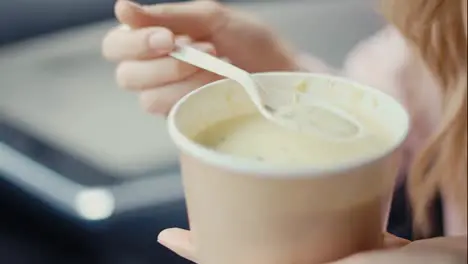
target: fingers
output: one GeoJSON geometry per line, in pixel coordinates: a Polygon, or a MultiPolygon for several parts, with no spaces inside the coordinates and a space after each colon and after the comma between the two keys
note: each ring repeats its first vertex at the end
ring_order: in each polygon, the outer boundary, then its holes
{"type": "Polygon", "coordinates": [[[171,229],[167,229],[161,232],[158,237],[158,242],[164,246],[168,248],[177,254],[191,261],[196,262],[195,253],[195,248],[191,241],[190,236],[190,232],[186,230],[175,228],[171,229]]]}
{"type": "Polygon", "coordinates": [[[466,252],[467,246],[467,236],[459,236],[457,237],[440,237],[434,238],[415,241],[404,250],[413,250],[421,248],[430,248],[436,250],[462,251],[466,252]]]}
{"type": "Polygon", "coordinates": [[[415,263],[413,262],[404,262],[401,260],[409,260],[403,257],[400,252],[396,250],[383,250],[381,251],[376,251],[360,253],[341,260],[336,262],[330,263],[328,264],[384,264],[405,263],[415,263]]]}
{"type": "MultiPolygon", "coordinates": [[[[188,92],[218,78],[213,74],[202,71],[197,68],[174,59],[168,56],[173,49],[175,43],[191,43],[192,39],[201,39],[208,38],[227,23],[228,16],[224,7],[216,2],[204,0],[179,3],[168,3],[149,6],[144,6],[125,0],[118,0],[115,6],[115,12],[118,19],[125,27],[119,27],[108,33],[102,44],[103,54],[108,60],[120,62],[116,72],[116,78],[119,85],[125,88],[140,91],[140,97],[143,107],[153,113],[167,114],[173,104],[188,92]]],[[[190,45],[209,54],[216,55],[213,45],[207,42],[196,42],[190,45]]]]}
{"type": "Polygon", "coordinates": [[[184,81],[155,89],[147,90],[140,93],[140,102],[143,108],[148,112],[154,114],[164,115],[164,116],[168,114],[170,110],[177,101],[191,91],[220,78],[220,77],[213,74],[209,72],[203,71],[199,71],[184,81]]]}
{"type": "Polygon", "coordinates": [[[373,264],[377,263],[381,264],[392,263],[398,263],[393,259],[388,257],[388,255],[398,255],[398,249],[406,246],[410,244],[411,242],[407,240],[393,235],[394,234],[386,233],[382,235],[384,235],[384,250],[377,250],[366,252],[359,253],[343,259],[337,262],[333,262],[333,264],[373,264]]]}
{"type": "MultiPolygon", "coordinates": [[[[134,90],[143,90],[165,85],[174,82],[181,81],[196,73],[199,69],[193,66],[167,56],[152,60],[140,61],[123,61],[118,67],[116,71],[116,76],[117,82],[121,87],[134,90]]],[[[214,47],[209,43],[196,43],[191,46],[203,51],[214,55],[214,47]]]]}
{"type": "Polygon", "coordinates": [[[114,8],[114,12],[117,18],[122,24],[126,24],[133,28],[139,28],[143,27],[154,26],[153,20],[150,14],[145,11],[142,6],[137,3],[130,1],[124,0],[120,0],[116,2],[114,8]]]}
{"type": "Polygon", "coordinates": [[[227,24],[228,18],[226,9],[220,4],[214,1],[193,1],[177,3],[165,3],[148,6],[142,6],[126,0],[119,0],[115,6],[115,13],[118,19],[121,23],[126,24],[134,28],[138,28],[154,26],[166,27],[176,34],[188,35],[195,39],[203,39],[208,37],[214,32],[222,28],[227,24]]]}
{"type": "Polygon", "coordinates": [[[102,45],[102,52],[105,58],[112,61],[133,60],[142,60],[155,58],[166,55],[173,50],[175,41],[173,33],[167,29],[162,27],[153,27],[136,30],[129,30],[123,27],[118,27],[108,33],[104,39],[102,45]]]}
{"type": "Polygon", "coordinates": [[[389,233],[385,233],[384,236],[384,248],[397,248],[405,246],[411,243],[411,241],[401,238],[389,233]]]}

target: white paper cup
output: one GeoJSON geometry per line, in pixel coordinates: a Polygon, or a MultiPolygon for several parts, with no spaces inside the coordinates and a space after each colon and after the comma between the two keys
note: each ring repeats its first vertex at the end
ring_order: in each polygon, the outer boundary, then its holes
{"type": "Polygon", "coordinates": [[[181,99],[172,110],[168,120],[170,135],[181,151],[181,168],[189,216],[199,264],[320,264],[338,259],[359,251],[373,249],[381,246],[382,236],[399,163],[399,148],[407,135],[409,123],[408,115],[402,106],[391,97],[377,90],[345,79],[318,74],[281,72],[277,73],[263,73],[254,75],[262,85],[276,91],[278,104],[283,104],[292,98],[295,85],[304,80],[310,85],[307,94],[301,100],[307,100],[319,98],[343,105],[356,105],[384,120],[385,127],[391,136],[392,144],[376,156],[362,158],[324,168],[309,166],[286,168],[235,157],[213,151],[194,142],[193,137],[216,122],[256,111],[249,99],[239,85],[229,80],[223,80],[208,84],[181,99]]]}

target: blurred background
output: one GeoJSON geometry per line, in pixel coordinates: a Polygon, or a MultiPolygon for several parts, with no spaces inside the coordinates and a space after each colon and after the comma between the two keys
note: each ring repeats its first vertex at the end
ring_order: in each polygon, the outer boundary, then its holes
{"type": "MultiPolygon", "coordinates": [[[[0,263],[13,264],[53,264],[57,263],[124,264],[188,263],[158,245],[156,239],[158,231],[171,226],[187,227],[187,222],[175,148],[167,137],[164,119],[145,114],[139,107],[135,96],[117,88],[114,82],[113,65],[104,61],[100,55],[100,42],[105,33],[116,24],[112,16],[114,0],[16,0],[0,2],[0,263]]],[[[375,32],[382,25],[375,0],[278,0],[236,1],[223,2],[257,13],[276,27],[278,31],[302,49],[323,59],[338,68],[345,55],[358,41],[375,32]]],[[[163,2],[157,0],[139,1],[148,5],[163,2]]]]}

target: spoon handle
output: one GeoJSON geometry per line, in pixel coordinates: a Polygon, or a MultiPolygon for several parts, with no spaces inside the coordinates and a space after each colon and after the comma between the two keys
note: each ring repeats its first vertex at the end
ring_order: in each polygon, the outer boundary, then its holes
{"type": "Polygon", "coordinates": [[[253,101],[258,105],[262,105],[262,100],[257,88],[255,90],[256,84],[252,79],[249,73],[216,57],[186,45],[180,45],[176,44],[176,49],[170,53],[170,56],[176,59],[187,63],[208,71],[219,75],[235,81],[242,85],[253,101]]]}
{"type": "Polygon", "coordinates": [[[233,80],[244,79],[244,76],[249,74],[247,72],[224,61],[216,57],[204,52],[198,50],[189,46],[176,44],[176,49],[169,55],[179,60],[195,66],[217,74],[233,80]]]}

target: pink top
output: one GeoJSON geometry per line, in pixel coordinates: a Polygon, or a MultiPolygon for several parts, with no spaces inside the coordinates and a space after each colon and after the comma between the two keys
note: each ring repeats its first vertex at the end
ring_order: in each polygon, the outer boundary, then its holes
{"type": "MultiPolygon", "coordinates": [[[[370,38],[359,43],[350,53],[344,64],[341,74],[367,85],[378,88],[391,95],[401,102],[410,113],[412,124],[408,138],[404,145],[405,155],[409,156],[404,160],[410,160],[437,126],[440,118],[441,110],[441,98],[440,91],[433,77],[424,65],[418,64],[405,40],[395,28],[387,27],[370,38]]],[[[447,236],[458,235],[466,235],[468,226],[457,215],[453,204],[444,203],[444,215],[445,231],[447,236]]],[[[314,72],[333,73],[340,73],[329,68],[319,60],[304,55],[300,60],[307,70],[314,72]]],[[[409,164],[407,163],[403,165],[407,169],[409,164]]]]}

